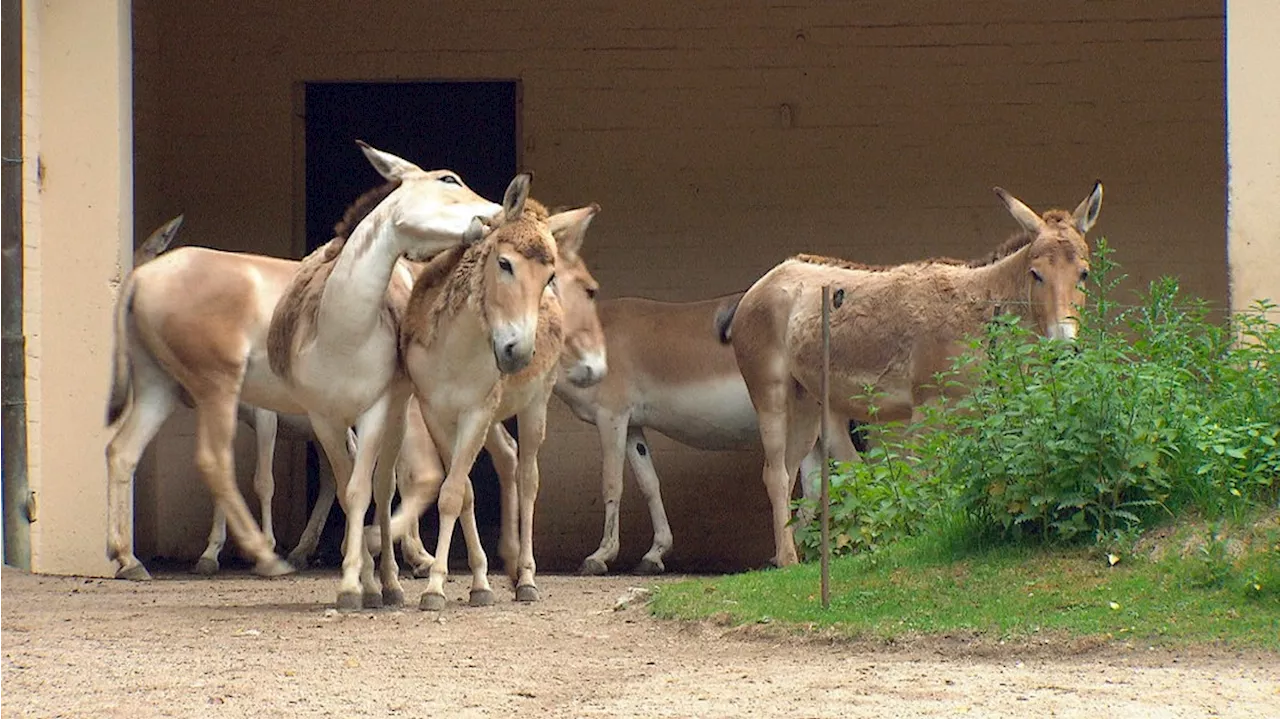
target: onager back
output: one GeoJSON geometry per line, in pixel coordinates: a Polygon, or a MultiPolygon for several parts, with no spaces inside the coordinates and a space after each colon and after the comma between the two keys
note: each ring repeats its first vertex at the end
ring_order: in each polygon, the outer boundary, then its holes
{"type": "Polygon", "coordinates": [[[964,341],[1000,311],[1018,314],[1046,337],[1073,340],[1078,326],[1074,309],[1085,301],[1080,287],[1089,270],[1089,248],[1083,237],[1096,221],[1103,195],[1100,182],[1074,212],[1048,210],[1042,217],[1000,188],[994,189],[1023,230],[984,261],[964,265],[952,260],[929,260],[880,269],[834,259],[800,255],[776,266],[751,286],[735,310],[721,322],[721,335],[731,342],[757,414],[766,457],[763,478],[771,500],[776,550],[774,561],[781,566],[798,561],[794,543],[786,528],[792,483],[801,460],[819,433],[821,370],[821,292],[824,285],[832,287],[830,412],[870,422],[864,388],[872,387],[879,410],[875,418],[887,421],[910,418],[915,407],[935,395],[934,378],[964,346],[964,341]]]}

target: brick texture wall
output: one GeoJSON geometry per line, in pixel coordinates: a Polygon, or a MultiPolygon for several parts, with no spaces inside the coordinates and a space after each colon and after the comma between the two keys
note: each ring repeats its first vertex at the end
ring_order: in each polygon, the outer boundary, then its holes
{"type": "MultiPolygon", "coordinates": [[[[689,1],[536,3],[199,3],[135,0],[136,202],[138,235],[183,210],[187,242],[290,256],[298,254],[302,175],[297,86],[308,80],[520,79],[523,88],[522,163],[537,173],[535,195],[550,203],[601,203],[585,252],[607,294],[692,300],[745,287],[777,261],[800,250],[887,264],[933,255],[981,256],[1016,227],[989,189],[1000,184],[1035,208],[1074,207],[1099,177],[1107,190],[1096,235],[1110,239],[1134,289],[1163,274],[1181,275],[1187,289],[1219,302],[1226,301],[1223,4],[1206,0],[1080,0],[1046,3],[997,0],[964,3],[689,1]]],[[[766,502],[753,453],[695,453],[659,439],[654,448],[676,539],[672,565],[692,569],[753,564],[772,554],[766,502]]],[[[546,568],[571,568],[598,543],[601,519],[595,433],[554,403],[539,506],[539,562],[546,568]]],[[[637,559],[649,545],[648,520],[632,487],[624,497],[622,567],[637,559]]],[[[187,452],[165,452],[154,468],[172,484],[195,481],[187,452]]],[[[158,553],[189,553],[202,542],[202,522],[153,546],[158,553]]],[[[286,543],[299,528],[282,528],[286,543]]]]}

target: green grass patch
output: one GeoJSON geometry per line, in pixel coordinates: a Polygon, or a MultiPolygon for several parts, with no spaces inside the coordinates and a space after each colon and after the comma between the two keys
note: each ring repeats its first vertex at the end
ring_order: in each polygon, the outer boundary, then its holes
{"type": "Polygon", "coordinates": [[[1280,542],[1273,529],[1230,533],[1200,527],[1165,528],[1162,540],[1139,544],[1115,563],[1096,548],[1050,548],[1006,545],[983,548],[957,548],[932,535],[901,540],[879,552],[838,558],[831,563],[831,608],[821,608],[819,567],[816,563],[715,578],[689,580],[659,587],[649,609],[658,617],[693,620],[714,620],[732,624],[773,623],[806,631],[818,629],[855,638],[891,638],[966,632],[1003,639],[1031,638],[1041,634],[1137,641],[1165,646],[1213,643],[1234,647],[1280,651],[1280,542]]]}

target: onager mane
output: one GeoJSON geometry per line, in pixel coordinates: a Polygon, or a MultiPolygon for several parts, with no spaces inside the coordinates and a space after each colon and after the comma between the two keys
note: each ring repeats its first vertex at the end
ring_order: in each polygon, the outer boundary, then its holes
{"type": "MultiPolygon", "coordinates": [[[[393,179],[360,195],[344,212],[342,219],[334,227],[334,237],[301,260],[299,268],[282,296],[269,324],[267,344],[269,365],[274,373],[289,383],[292,373],[292,349],[300,327],[304,328],[303,342],[314,338],[316,331],[316,320],[325,285],[351,233],[376,207],[401,185],[401,179],[393,179]]],[[[404,303],[388,303],[389,319],[398,323],[404,303]]],[[[392,289],[397,284],[393,278],[392,289]]]]}
{"type": "MultiPolygon", "coordinates": [[[[871,265],[832,257],[802,253],[789,258],[794,261],[835,267],[843,269],[873,272],[884,272],[903,267],[936,264],[977,268],[991,265],[1019,251],[1036,239],[1035,235],[1024,229],[1016,232],[991,252],[981,257],[968,261],[947,257],[938,257],[911,261],[897,265],[871,265]]],[[[1042,218],[1050,227],[1073,224],[1074,218],[1069,211],[1058,209],[1045,211],[1042,218]]]]}
{"type": "MultiPolygon", "coordinates": [[[[457,314],[471,300],[479,301],[483,297],[484,267],[495,245],[486,239],[467,247],[450,250],[432,259],[421,272],[415,282],[406,313],[410,320],[403,327],[400,339],[401,353],[413,342],[430,343],[444,317],[457,314]]],[[[502,214],[496,221],[490,235],[502,229],[509,234],[503,239],[527,258],[554,262],[554,246],[549,255],[547,244],[531,223],[545,223],[550,215],[545,206],[532,198],[527,198],[522,216],[518,220],[510,221],[502,214]]]]}
{"type": "MultiPolygon", "coordinates": [[[[986,256],[969,261],[966,266],[972,268],[988,266],[1015,253],[1035,241],[1035,235],[1025,229],[1017,232],[1011,236],[994,250],[986,256]]],[[[1074,223],[1074,218],[1069,211],[1058,209],[1053,209],[1045,212],[1042,217],[1045,223],[1051,227],[1065,225],[1070,225],[1074,223]]]]}

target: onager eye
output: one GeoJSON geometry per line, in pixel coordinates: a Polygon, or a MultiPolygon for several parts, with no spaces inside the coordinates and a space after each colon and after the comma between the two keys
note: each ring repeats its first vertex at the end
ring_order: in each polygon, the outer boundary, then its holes
{"type": "Polygon", "coordinates": [[[1034,268],[1030,268],[1030,273],[1036,282],[1041,283],[1043,282],[1043,277],[1039,271],[1034,268]]]}
{"type": "Polygon", "coordinates": [[[457,186],[461,186],[461,182],[456,176],[450,175],[445,175],[439,178],[440,182],[457,186]]]}
{"type": "Polygon", "coordinates": [[[513,274],[513,267],[511,263],[508,259],[504,257],[500,257],[498,260],[498,266],[500,270],[509,274],[513,274]]]}
{"type": "Polygon", "coordinates": [[[598,293],[598,289],[594,287],[587,287],[586,290],[587,297],[592,300],[596,299],[598,293]]]}
{"type": "Polygon", "coordinates": [[[1089,275],[1089,270],[1086,268],[1081,271],[1080,276],[1080,281],[1083,283],[1088,279],[1089,275]]]}
{"type": "Polygon", "coordinates": [[[554,271],[549,278],[546,284],[547,287],[555,287],[556,277],[554,271]]]}

